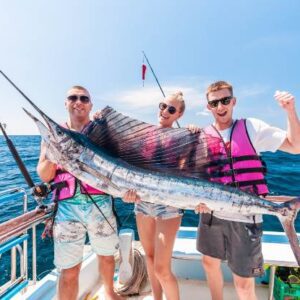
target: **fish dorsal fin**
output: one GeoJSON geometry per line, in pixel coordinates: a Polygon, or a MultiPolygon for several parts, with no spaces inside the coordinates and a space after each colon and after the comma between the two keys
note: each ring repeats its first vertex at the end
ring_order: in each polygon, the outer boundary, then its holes
{"type": "Polygon", "coordinates": [[[128,163],[132,165],[146,169],[165,172],[174,175],[181,175],[191,177],[206,178],[205,166],[208,161],[207,147],[209,143],[213,143],[212,139],[208,139],[203,130],[196,134],[192,134],[187,128],[163,128],[140,121],[124,115],[116,111],[110,107],[106,107],[101,112],[101,118],[94,121],[90,127],[88,132],[88,136],[95,144],[104,148],[114,155],[119,157],[128,163]]]}

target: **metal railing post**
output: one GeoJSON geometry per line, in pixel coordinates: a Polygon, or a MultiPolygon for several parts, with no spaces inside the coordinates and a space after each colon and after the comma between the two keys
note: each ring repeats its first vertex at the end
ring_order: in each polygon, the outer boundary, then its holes
{"type": "Polygon", "coordinates": [[[16,279],[16,257],[17,259],[16,252],[16,247],[12,247],[11,250],[11,277],[10,275],[11,279],[11,282],[14,282],[16,279]]]}
{"type": "Polygon", "coordinates": [[[36,251],[36,227],[34,224],[32,227],[32,279],[34,284],[36,283],[37,279],[37,268],[36,251]]]}

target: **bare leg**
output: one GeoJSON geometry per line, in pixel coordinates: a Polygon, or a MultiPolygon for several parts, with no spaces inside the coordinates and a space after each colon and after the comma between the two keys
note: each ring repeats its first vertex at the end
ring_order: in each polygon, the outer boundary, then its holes
{"type": "Polygon", "coordinates": [[[151,286],[154,300],[162,300],[162,288],[159,282],[154,273],[154,255],[155,241],[156,221],[154,218],[141,214],[137,214],[136,219],[138,230],[139,235],[141,243],[145,252],[147,268],[147,270],[151,286]]]}
{"type": "Polygon", "coordinates": [[[79,275],[81,264],[81,263],[69,269],[64,269],[62,270],[59,278],[58,293],[58,299],[61,300],[76,300],[77,298],[79,282],[79,275]]]}
{"type": "Polygon", "coordinates": [[[114,290],[114,282],[113,280],[115,268],[115,263],[114,256],[99,256],[98,254],[98,259],[100,271],[104,287],[105,293],[105,300],[119,300],[123,299],[123,298],[116,294],[114,290]]]}
{"type": "Polygon", "coordinates": [[[207,280],[211,295],[212,299],[213,300],[222,300],[223,298],[223,285],[224,285],[222,272],[221,267],[221,260],[219,259],[204,255],[202,261],[203,266],[206,273],[207,280]]]}
{"type": "Polygon", "coordinates": [[[177,281],[174,275],[171,270],[171,260],[174,243],[177,231],[180,225],[181,221],[181,216],[173,218],[164,220],[159,218],[156,221],[155,253],[154,258],[154,266],[155,274],[159,281],[162,287],[167,300],[179,300],[179,290],[177,281]]]}
{"type": "Polygon", "coordinates": [[[238,297],[241,300],[257,300],[257,298],[255,294],[255,282],[254,278],[250,278],[241,277],[235,274],[233,274],[234,283],[238,297]]]}

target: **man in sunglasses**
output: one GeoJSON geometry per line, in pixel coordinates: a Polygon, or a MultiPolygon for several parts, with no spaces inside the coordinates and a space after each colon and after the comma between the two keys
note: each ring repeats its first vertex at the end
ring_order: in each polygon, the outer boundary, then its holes
{"type": "MultiPolygon", "coordinates": [[[[115,263],[114,262],[114,255],[118,248],[118,238],[116,232],[116,221],[112,211],[112,204],[109,196],[103,192],[95,189],[74,177],[60,166],[49,161],[46,156],[46,148],[42,143],[40,157],[37,169],[39,175],[44,182],[49,182],[53,180],[56,183],[64,183],[63,188],[54,190],[54,201],[58,204],[53,227],[54,249],[54,262],[57,268],[61,270],[58,289],[58,299],[63,300],[77,299],[79,274],[83,255],[83,249],[87,232],[93,250],[98,256],[98,260],[105,291],[105,300],[118,300],[123,299],[114,292],[113,281],[115,263]]],[[[86,134],[91,123],[90,114],[92,108],[92,104],[89,92],[84,88],[80,86],[74,86],[68,91],[65,103],[69,116],[68,120],[63,126],[72,130],[86,134]]]]}
{"type": "MultiPolygon", "coordinates": [[[[268,195],[268,188],[264,176],[266,168],[259,156],[260,152],[269,151],[274,152],[278,150],[296,154],[300,152],[300,123],[296,112],[294,96],[287,92],[276,92],[274,96],[278,103],[287,112],[288,126],[287,132],[271,126],[260,120],[252,118],[237,120],[233,120],[233,111],[237,101],[233,94],[233,87],[225,81],[219,81],[210,85],[207,89],[207,107],[214,117],[214,123],[204,129],[208,138],[211,138],[218,143],[208,143],[208,150],[210,161],[207,168],[207,172],[211,181],[229,185],[260,196],[268,195]]],[[[254,278],[263,274],[263,260],[261,248],[262,222],[262,215],[244,215],[225,212],[211,211],[203,204],[199,204],[196,210],[202,214],[198,229],[197,248],[203,255],[203,264],[213,300],[223,299],[223,278],[221,270],[221,261],[226,260],[233,273],[233,279],[239,299],[256,300],[254,278]]]]}

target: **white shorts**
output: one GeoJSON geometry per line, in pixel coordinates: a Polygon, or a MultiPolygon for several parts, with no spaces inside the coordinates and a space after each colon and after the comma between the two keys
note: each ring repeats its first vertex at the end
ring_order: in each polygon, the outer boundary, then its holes
{"type": "Polygon", "coordinates": [[[104,195],[102,200],[96,202],[109,222],[107,222],[95,205],[91,202],[79,204],[70,204],[67,200],[59,202],[58,209],[55,219],[53,230],[54,246],[54,263],[57,268],[66,269],[70,268],[82,262],[83,256],[83,249],[86,239],[87,232],[92,249],[97,255],[110,256],[115,254],[119,247],[119,241],[117,231],[116,221],[112,211],[112,206],[108,195],[104,195]]]}

